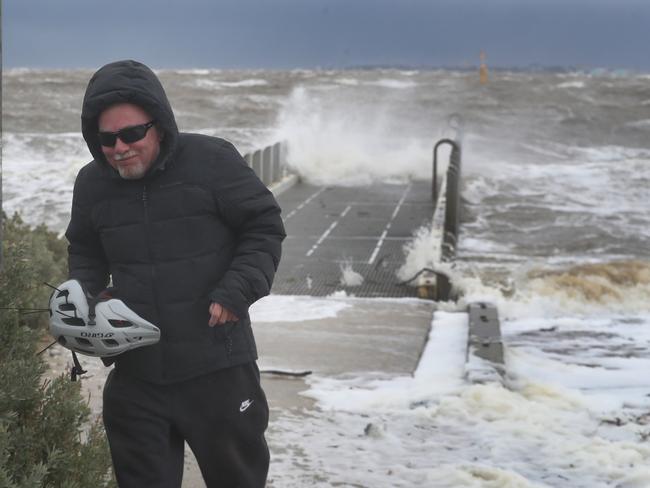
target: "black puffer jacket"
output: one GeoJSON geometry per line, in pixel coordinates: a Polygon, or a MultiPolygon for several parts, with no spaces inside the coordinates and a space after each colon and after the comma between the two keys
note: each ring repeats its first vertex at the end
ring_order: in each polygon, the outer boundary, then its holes
{"type": "Polygon", "coordinates": [[[133,61],[120,61],[103,67],[90,80],[83,103],[82,132],[94,159],[79,172],[75,183],[71,219],[66,235],[69,242],[69,274],[95,293],[106,287],[110,276],[118,294],[134,311],[161,328],[161,341],[156,345],[133,350],[117,357],[116,368],[131,375],[157,383],[169,383],[256,359],[257,353],[248,315],[249,305],[269,293],[281,253],[281,243],[285,235],[279,208],[273,196],[254,174],[233,146],[224,140],[200,135],[179,133],[171,108],[160,82],[148,67],[133,61]],[[138,180],[125,180],[105,161],[97,136],[97,118],[110,105],[124,102],[140,105],[153,117],[164,134],[160,154],[145,176],[138,180]],[[241,320],[236,324],[208,327],[210,302],[217,302],[234,312],[241,320]]]}

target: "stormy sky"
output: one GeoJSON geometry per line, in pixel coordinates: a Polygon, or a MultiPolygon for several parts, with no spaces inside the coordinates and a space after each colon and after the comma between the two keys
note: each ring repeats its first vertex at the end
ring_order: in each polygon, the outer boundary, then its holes
{"type": "Polygon", "coordinates": [[[113,0],[106,2],[86,0],[4,0],[2,13],[3,63],[5,67],[93,68],[115,59],[134,58],[158,68],[333,68],[375,65],[394,65],[423,67],[476,66],[480,50],[486,51],[488,64],[494,67],[562,66],[650,71],[650,0],[270,0],[113,0]]]}

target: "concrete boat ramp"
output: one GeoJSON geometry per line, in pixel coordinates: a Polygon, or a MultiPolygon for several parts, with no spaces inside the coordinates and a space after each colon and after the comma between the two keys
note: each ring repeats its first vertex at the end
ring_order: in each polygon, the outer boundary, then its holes
{"type": "MultiPolygon", "coordinates": [[[[287,232],[282,259],[273,287],[273,294],[293,296],[285,302],[275,298],[288,321],[281,320],[282,311],[275,314],[280,320],[266,321],[264,301],[252,309],[252,320],[259,351],[261,371],[309,372],[319,375],[335,375],[372,372],[411,374],[415,369],[426,340],[435,306],[431,301],[413,299],[396,301],[395,297],[414,297],[415,289],[398,283],[396,272],[404,261],[403,246],[413,238],[413,232],[419,227],[430,223],[433,211],[429,185],[423,181],[399,184],[379,184],[362,187],[324,187],[299,183],[278,196],[287,232]],[[308,320],[294,320],[296,308],[326,308],[331,315],[308,320]],[[342,269],[346,264],[363,277],[363,283],[357,286],[347,286],[341,281],[342,269]]],[[[305,387],[303,383],[279,374],[268,373],[264,377],[271,405],[289,407],[306,404],[304,397],[285,394],[305,387]]]]}

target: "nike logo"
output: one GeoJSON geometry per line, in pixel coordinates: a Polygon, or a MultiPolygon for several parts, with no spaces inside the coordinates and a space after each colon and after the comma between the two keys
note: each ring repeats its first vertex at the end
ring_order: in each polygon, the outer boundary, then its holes
{"type": "Polygon", "coordinates": [[[246,410],[252,405],[253,401],[254,400],[247,399],[241,403],[239,410],[240,412],[244,412],[246,410]]]}

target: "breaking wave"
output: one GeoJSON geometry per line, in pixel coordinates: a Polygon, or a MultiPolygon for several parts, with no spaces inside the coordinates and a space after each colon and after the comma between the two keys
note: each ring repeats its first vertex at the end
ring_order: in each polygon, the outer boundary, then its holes
{"type": "Polygon", "coordinates": [[[606,304],[618,303],[637,304],[645,304],[650,310],[650,262],[632,260],[593,264],[585,264],[576,266],[563,270],[534,270],[529,273],[529,287],[541,295],[552,296],[589,303],[606,304]]]}
{"type": "Polygon", "coordinates": [[[582,264],[560,268],[524,267],[490,277],[488,271],[472,272],[467,269],[452,269],[452,283],[462,297],[457,307],[463,307],[468,303],[479,301],[491,302],[498,306],[500,314],[507,318],[535,315],[548,317],[568,314],[591,315],[618,313],[640,313],[645,314],[650,312],[650,261],[632,260],[582,264]]]}
{"type": "Polygon", "coordinates": [[[289,153],[287,157],[290,165],[307,181],[314,184],[363,185],[378,181],[406,181],[410,178],[423,179],[430,177],[430,142],[403,134],[397,137],[393,125],[396,118],[393,113],[396,109],[395,105],[385,102],[362,103],[354,98],[354,93],[343,94],[338,91],[330,97],[302,86],[294,89],[279,115],[278,139],[288,141],[289,153]]]}

